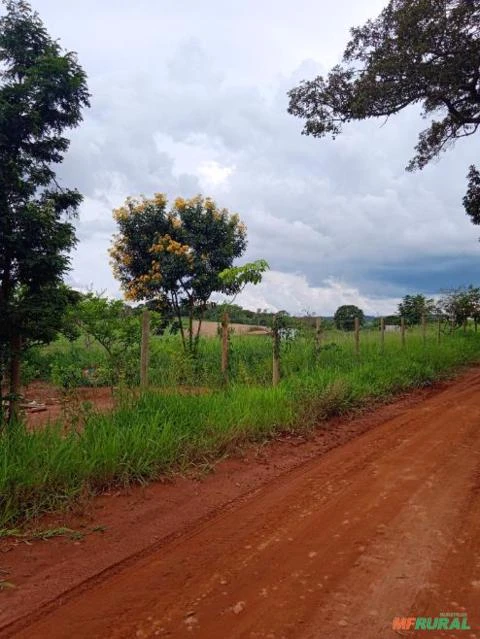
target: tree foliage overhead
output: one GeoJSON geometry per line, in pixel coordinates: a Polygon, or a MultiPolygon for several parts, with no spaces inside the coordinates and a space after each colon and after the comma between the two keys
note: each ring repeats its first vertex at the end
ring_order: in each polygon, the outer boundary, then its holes
{"type": "Polygon", "coordinates": [[[334,317],[335,325],[337,329],[347,331],[353,331],[355,327],[355,318],[359,318],[360,325],[363,325],[365,321],[365,317],[363,311],[355,305],[341,305],[336,311],[334,317]]]}
{"type": "Polygon", "coordinates": [[[463,205],[473,224],[480,225],[480,173],[474,165],[471,165],[467,174],[468,186],[466,194],[463,199],[463,205]]]}
{"type": "Polygon", "coordinates": [[[189,199],[177,198],[169,209],[167,199],[163,194],[157,194],[151,199],[144,198],[138,199],[128,198],[123,206],[113,212],[119,228],[111,250],[114,273],[121,283],[126,299],[133,301],[157,300],[164,313],[172,312],[177,318],[184,345],[190,351],[195,351],[199,333],[201,320],[209,299],[214,292],[235,295],[244,284],[237,279],[222,279],[221,274],[232,267],[234,259],[242,255],[246,247],[246,228],[237,215],[217,206],[212,199],[199,196],[189,199]],[[188,340],[183,328],[182,313],[189,317],[188,340]],[[199,320],[195,336],[193,330],[193,320],[196,316],[199,320]]]}
{"type": "Polygon", "coordinates": [[[420,169],[459,139],[476,132],[480,124],[480,3],[475,0],[391,0],[376,19],[368,21],[364,26],[353,28],[341,62],[330,71],[326,78],[319,76],[312,80],[304,81],[290,92],[289,112],[305,120],[303,133],[317,137],[340,134],[344,123],[376,117],[388,117],[411,105],[421,104],[424,118],[430,119],[430,125],[420,133],[415,155],[407,166],[409,170],[420,169]]]}
{"type": "Polygon", "coordinates": [[[0,18],[0,318],[0,343],[5,365],[17,371],[10,374],[11,380],[17,376],[20,351],[27,342],[52,339],[61,322],[63,309],[68,301],[62,278],[69,268],[69,252],[77,241],[71,219],[82,199],[77,190],[61,189],[55,178],[55,166],[62,161],[70,143],[63,132],[78,125],[82,118],[82,110],[89,102],[86,76],[73,53],[63,51],[58,42],[50,37],[38,15],[22,0],[3,0],[5,12],[0,18]]]}

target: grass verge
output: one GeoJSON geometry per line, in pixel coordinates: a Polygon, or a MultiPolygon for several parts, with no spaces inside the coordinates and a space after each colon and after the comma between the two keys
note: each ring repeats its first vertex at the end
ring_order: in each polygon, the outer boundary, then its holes
{"type": "Polygon", "coordinates": [[[303,372],[288,376],[277,388],[239,385],[226,390],[199,395],[159,394],[147,393],[107,414],[90,413],[82,431],[66,431],[60,423],[32,432],[19,425],[0,436],[0,528],[7,528],[46,512],[67,507],[85,494],[93,494],[113,485],[126,485],[153,480],[168,472],[185,469],[192,463],[217,457],[246,442],[264,439],[286,430],[305,430],[334,415],[341,414],[375,400],[383,399],[405,390],[426,385],[450,375],[461,366],[478,361],[480,354],[480,338],[473,334],[448,336],[440,345],[432,343],[425,346],[420,339],[411,339],[407,349],[392,346],[384,356],[376,350],[367,351],[358,359],[351,349],[342,348],[326,351],[303,372]]]}

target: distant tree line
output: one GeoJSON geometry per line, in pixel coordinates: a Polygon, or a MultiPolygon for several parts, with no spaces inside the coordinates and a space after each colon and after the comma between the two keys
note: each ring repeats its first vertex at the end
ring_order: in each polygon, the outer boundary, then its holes
{"type": "MultiPolygon", "coordinates": [[[[255,311],[245,309],[235,303],[228,305],[228,311],[230,322],[259,326],[271,326],[276,313],[267,309],[263,309],[259,308],[255,311]]],[[[223,314],[227,308],[222,304],[217,304],[212,302],[208,304],[204,314],[204,320],[220,322],[223,314]]],[[[280,311],[284,314],[289,315],[286,311],[280,311]]]]}
{"type": "MultiPolygon", "coordinates": [[[[480,321],[480,287],[471,286],[443,290],[441,296],[436,300],[427,297],[423,294],[405,295],[399,304],[397,313],[383,317],[385,325],[400,325],[403,317],[406,326],[420,325],[424,318],[428,321],[440,320],[451,330],[464,326],[471,320],[477,332],[480,321]]],[[[360,325],[372,325],[372,321],[368,321],[361,309],[353,305],[342,305],[337,310],[334,316],[334,322],[337,329],[348,331],[354,330],[355,317],[359,317],[360,325]]],[[[376,327],[380,324],[378,317],[373,323],[376,327]]]]}

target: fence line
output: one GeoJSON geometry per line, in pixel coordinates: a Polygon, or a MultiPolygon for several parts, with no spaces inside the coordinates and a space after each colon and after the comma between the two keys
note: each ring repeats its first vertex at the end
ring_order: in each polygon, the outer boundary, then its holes
{"type": "MultiPolygon", "coordinates": [[[[358,360],[363,352],[368,353],[373,345],[377,354],[384,356],[388,354],[388,345],[394,343],[384,335],[388,332],[385,318],[381,317],[377,319],[376,329],[362,331],[360,320],[357,316],[354,321],[354,329],[347,341],[353,339],[353,353],[358,360]],[[364,335],[360,336],[361,330],[364,335]]],[[[279,385],[282,375],[282,361],[283,341],[292,339],[289,331],[297,330],[283,327],[282,317],[276,317],[270,335],[272,340],[271,349],[271,382],[273,386],[279,385]]],[[[231,370],[230,357],[230,339],[231,326],[229,313],[224,311],[218,330],[220,338],[220,382],[223,386],[227,386],[233,374],[231,370]]],[[[326,329],[321,317],[317,317],[311,327],[307,341],[311,340],[311,352],[315,357],[317,363],[321,363],[324,351],[330,349],[334,343],[341,346],[343,339],[333,340],[332,344],[328,343],[330,329],[326,329]]],[[[144,388],[149,385],[150,317],[149,310],[144,310],[141,319],[142,334],[141,341],[140,374],[140,385],[144,388]]],[[[435,321],[428,321],[426,315],[422,315],[420,324],[417,328],[416,334],[425,347],[430,335],[432,343],[441,344],[442,322],[440,318],[435,321]]],[[[407,328],[405,318],[401,316],[399,325],[394,331],[399,334],[400,346],[406,348],[407,336],[407,328]]]]}

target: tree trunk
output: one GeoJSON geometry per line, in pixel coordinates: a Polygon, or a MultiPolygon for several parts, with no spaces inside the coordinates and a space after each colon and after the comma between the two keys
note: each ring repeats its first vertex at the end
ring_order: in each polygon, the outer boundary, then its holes
{"type": "Polygon", "coordinates": [[[194,351],[193,344],[194,340],[193,339],[193,319],[194,309],[192,301],[190,301],[189,306],[189,320],[188,337],[189,351],[190,355],[192,355],[194,351]]]}
{"type": "Polygon", "coordinates": [[[184,352],[187,352],[187,347],[185,335],[185,331],[183,325],[180,306],[177,299],[172,292],[171,294],[171,302],[178,320],[179,324],[179,328],[184,352]]]}
{"type": "Polygon", "coordinates": [[[9,391],[10,395],[8,413],[8,421],[11,424],[17,420],[19,416],[19,405],[21,382],[21,351],[22,341],[20,335],[14,335],[10,341],[10,387],[9,391]]]}
{"type": "Polygon", "coordinates": [[[5,425],[5,409],[3,401],[4,401],[3,396],[4,372],[4,363],[1,357],[1,350],[0,353],[0,431],[5,425]]]}
{"type": "Polygon", "coordinates": [[[205,310],[205,305],[204,303],[200,309],[200,311],[198,319],[198,323],[194,339],[194,351],[196,355],[198,351],[198,347],[200,339],[201,328],[203,323],[205,310]]]}

